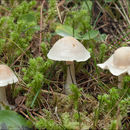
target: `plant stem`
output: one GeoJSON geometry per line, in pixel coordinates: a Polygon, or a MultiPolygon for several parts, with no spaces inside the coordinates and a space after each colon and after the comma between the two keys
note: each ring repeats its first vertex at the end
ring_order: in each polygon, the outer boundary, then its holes
{"type": "Polygon", "coordinates": [[[70,94],[71,93],[70,86],[72,84],[76,84],[75,74],[74,63],[75,62],[69,62],[69,61],[65,63],[68,65],[67,68],[67,76],[65,86],[65,92],[66,94],[70,94]]]}
{"type": "Polygon", "coordinates": [[[7,102],[6,94],[5,87],[0,87],[0,103],[5,103],[3,104],[8,105],[8,100],[7,102]]]}
{"type": "Polygon", "coordinates": [[[7,106],[11,109],[14,109],[16,107],[14,106],[9,104],[6,96],[6,91],[5,87],[0,87],[0,104],[1,110],[6,108],[4,107],[7,106]]]}
{"type": "Polygon", "coordinates": [[[125,74],[120,74],[122,75],[118,76],[118,88],[121,89],[123,88],[123,78],[125,74]]]}

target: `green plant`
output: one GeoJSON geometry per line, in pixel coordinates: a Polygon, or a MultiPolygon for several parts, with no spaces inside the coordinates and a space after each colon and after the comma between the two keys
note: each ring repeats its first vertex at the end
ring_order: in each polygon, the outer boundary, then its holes
{"type": "Polygon", "coordinates": [[[58,1],[54,0],[49,0],[48,3],[49,7],[48,12],[48,20],[51,20],[55,18],[57,14],[56,3],[58,1]]]}
{"type": "MultiPolygon", "coordinates": [[[[79,123],[76,118],[76,114],[74,112],[73,116],[71,113],[71,115],[67,112],[63,113],[60,113],[59,117],[60,121],[59,123],[54,120],[53,121],[53,117],[52,113],[51,113],[48,111],[44,109],[43,111],[45,112],[44,114],[46,115],[42,118],[37,118],[37,120],[35,124],[36,128],[39,129],[44,129],[51,130],[55,128],[55,130],[68,130],[83,129],[89,129],[90,127],[83,123],[82,122],[81,127],[79,127],[79,123]],[[48,114],[49,112],[49,116],[48,114]]],[[[85,118],[82,119],[85,120],[85,118]]]]}
{"type": "Polygon", "coordinates": [[[8,130],[15,129],[27,129],[32,128],[32,123],[28,120],[24,119],[22,116],[17,113],[13,111],[7,110],[1,110],[0,113],[0,129],[10,129],[8,130]]]}
{"type": "MultiPolygon", "coordinates": [[[[122,42],[128,41],[129,30],[128,26],[130,22],[129,18],[130,14],[129,15],[130,9],[128,0],[95,0],[97,1],[89,0],[45,0],[45,2],[42,6],[42,0],[2,0],[0,3],[0,50],[1,62],[7,64],[13,68],[18,75],[20,82],[14,87],[12,86],[15,102],[11,98],[10,100],[11,104],[16,105],[16,111],[21,113],[33,122],[35,129],[60,130],[72,130],[105,129],[115,130],[122,124],[124,129],[128,126],[124,122],[122,123],[122,119],[127,118],[128,113],[127,109],[130,104],[130,91],[129,87],[130,81],[130,76],[124,76],[123,83],[123,87],[121,90],[113,87],[117,82],[116,77],[110,77],[109,81],[109,74],[104,72],[97,68],[97,63],[103,62],[107,55],[113,52],[113,50],[123,44],[122,42]],[[72,84],[70,87],[72,92],[69,96],[63,94],[64,77],[63,74],[66,69],[65,64],[61,62],[55,63],[47,59],[48,47],[52,46],[54,42],[60,38],[57,34],[61,36],[72,36],[82,42],[87,49],[88,47],[91,54],[91,58],[88,63],[76,63],[77,85],[72,84]],[[63,72],[59,68],[59,64],[62,65],[63,72]],[[78,88],[77,84],[83,88],[83,89],[78,88]],[[37,54],[37,50],[41,51],[37,54]],[[39,40],[41,44],[39,47],[39,40]],[[40,41],[39,39],[40,34],[40,41]]],[[[8,112],[0,111],[0,130],[6,127],[10,128],[25,129],[28,125],[28,121],[24,120],[20,116],[13,112],[8,112]],[[4,115],[10,115],[10,118],[9,118],[4,115]],[[1,123],[1,119],[5,121],[1,123]]]]}
{"type": "Polygon", "coordinates": [[[27,83],[27,87],[30,88],[31,88],[30,91],[30,93],[28,93],[26,105],[29,106],[31,105],[32,108],[37,98],[40,93],[40,89],[42,88],[43,84],[47,84],[49,83],[46,76],[45,77],[45,73],[48,71],[49,67],[54,63],[52,61],[48,59],[45,62],[42,57],[38,57],[36,58],[32,58],[29,60],[29,64],[28,68],[23,68],[24,76],[23,78],[26,83],[27,83]]]}
{"type": "Polygon", "coordinates": [[[76,28],[77,29],[81,32],[79,33],[83,33],[82,34],[86,33],[86,30],[90,30],[91,28],[91,23],[90,25],[91,19],[91,15],[92,3],[90,0],[88,1],[81,2],[81,5],[79,10],[77,4],[71,9],[72,10],[68,12],[65,22],[65,24],[70,26],[73,27],[74,27],[74,32],[76,28]],[[73,21],[72,19],[73,16],[73,21]]]}
{"type": "Polygon", "coordinates": [[[51,112],[46,109],[41,110],[43,111],[45,116],[42,118],[37,118],[37,120],[35,124],[36,128],[39,129],[45,129],[50,130],[55,128],[56,130],[60,130],[61,129],[60,125],[53,120],[53,116],[51,112]]]}
{"type": "Polygon", "coordinates": [[[72,84],[71,86],[70,84],[70,88],[72,92],[73,93],[69,95],[70,100],[73,102],[74,106],[75,109],[78,110],[79,104],[79,99],[81,96],[81,89],[82,91],[81,87],[80,90],[76,85],[72,84]]]}
{"type": "Polygon", "coordinates": [[[126,96],[126,92],[128,92],[128,89],[124,90],[123,92],[124,96],[123,94],[121,100],[120,98],[121,94],[119,89],[112,88],[109,90],[109,94],[100,95],[99,94],[98,99],[101,105],[101,109],[103,113],[112,112],[110,113],[112,117],[116,115],[115,114],[118,110],[119,108],[120,110],[120,112],[122,116],[126,115],[127,113],[127,108],[130,104],[129,99],[130,98],[126,96]]]}
{"type": "Polygon", "coordinates": [[[117,120],[112,120],[110,126],[109,125],[109,130],[115,130],[117,127],[116,128],[117,124],[117,120]]]}
{"type": "MultiPolygon", "coordinates": [[[[124,88],[128,88],[129,86],[130,80],[130,76],[129,75],[125,75],[127,76],[124,76],[123,80],[123,84],[124,88]]],[[[129,93],[128,92],[128,94],[129,94],[129,93]]]]}
{"type": "Polygon", "coordinates": [[[62,36],[72,36],[76,38],[76,39],[83,40],[93,40],[100,41],[100,42],[104,40],[106,36],[100,34],[99,31],[93,29],[93,27],[91,23],[92,13],[92,7],[93,3],[89,0],[87,1],[88,0],[84,1],[80,1],[81,6],[79,8],[77,4],[73,7],[72,8],[72,9],[68,11],[67,16],[65,20],[64,25],[60,25],[59,23],[56,29],[56,33],[62,36]],[[72,19],[73,16],[73,21],[72,19]]]}
{"type": "MultiPolygon", "coordinates": [[[[8,6],[12,6],[17,3],[19,3],[19,4],[24,1],[26,1],[24,0],[3,0],[2,3],[3,4],[7,4],[8,6]]],[[[31,1],[32,0],[25,0],[27,1],[31,1]]]]}
{"type": "Polygon", "coordinates": [[[69,130],[69,129],[73,130],[77,128],[78,128],[79,124],[80,123],[71,118],[69,114],[67,113],[63,113],[61,116],[61,117],[63,124],[61,125],[63,125],[65,129],[69,130]]]}
{"type": "Polygon", "coordinates": [[[35,128],[41,129],[53,130],[52,129],[58,130],[62,130],[60,126],[57,126],[59,125],[55,123],[54,120],[51,119],[41,118],[39,119],[38,120],[35,125],[37,127],[35,128]]]}
{"type": "MultiPolygon", "coordinates": [[[[27,2],[23,2],[19,5],[11,10],[10,8],[9,12],[10,10],[10,14],[8,16],[4,16],[0,18],[0,39],[1,53],[7,54],[6,55],[11,58],[8,59],[13,60],[22,53],[26,54],[27,55],[24,51],[26,50],[29,45],[31,40],[32,40],[34,33],[39,30],[39,27],[37,25],[37,21],[39,17],[38,18],[38,13],[32,10],[36,3],[36,1],[32,1],[28,3],[27,2]]],[[[11,60],[10,62],[12,62],[11,60]]]]}
{"type": "Polygon", "coordinates": [[[101,64],[104,60],[105,54],[107,50],[107,46],[103,43],[101,45],[100,43],[99,52],[100,52],[99,57],[99,62],[101,62],[101,64]]]}

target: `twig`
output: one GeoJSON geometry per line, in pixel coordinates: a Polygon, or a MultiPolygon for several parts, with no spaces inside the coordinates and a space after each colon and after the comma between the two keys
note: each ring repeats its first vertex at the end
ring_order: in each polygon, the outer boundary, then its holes
{"type": "Polygon", "coordinates": [[[52,93],[52,91],[42,90],[40,90],[44,93],[55,95],[62,97],[66,97],[67,95],[59,93],[53,91],[52,93]]]}
{"type": "Polygon", "coordinates": [[[58,3],[58,7],[62,6],[65,2],[65,0],[63,0],[58,3]]]}
{"type": "Polygon", "coordinates": [[[36,116],[38,117],[43,118],[43,116],[33,111],[32,113],[36,116]]]}
{"type": "Polygon", "coordinates": [[[109,114],[113,111],[113,108],[114,110],[116,106],[117,107],[119,103],[123,98],[127,92],[128,90],[128,88],[127,88],[123,95],[116,103],[110,111],[106,114],[104,119],[107,119],[109,114]]]}
{"type": "Polygon", "coordinates": [[[1,9],[9,13],[9,10],[5,8],[0,5],[0,9],[1,9]]]}
{"type": "Polygon", "coordinates": [[[57,12],[58,12],[58,16],[60,20],[61,23],[63,23],[61,16],[61,13],[60,13],[58,4],[56,4],[57,12]]]}
{"type": "MultiPolygon", "coordinates": [[[[11,64],[10,68],[11,67],[24,55],[24,53],[23,53],[11,64]]],[[[32,42],[31,45],[23,52],[27,52],[30,48],[32,46],[32,42]]]]}
{"type": "Polygon", "coordinates": [[[39,56],[40,54],[41,47],[40,47],[42,40],[42,32],[43,20],[42,22],[43,17],[42,13],[44,4],[45,2],[45,0],[43,0],[41,7],[40,14],[40,34],[39,47],[39,56]]]}
{"type": "Polygon", "coordinates": [[[5,39],[12,43],[18,48],[29,58],[29,56],[25,53],[24,49],[23,49],[18,45],[17,44],[17,43],[9,39],[10,38],[2,37],[0,35],[0,38],[5,39]]]}
{"type": "Polygon", "coordinates": [[[32,122],[34,121],[26,114],[22,111],[19,112],[22,114],[28,119],[32,122]]]}
{"type": "Polygon", "coordinates": [[[128,23],[129,24],[130,24],[130,20],[126,13],[126,12],[121,1],[119,0],[120,5],[124,14],[124,18],[128,23]]]}

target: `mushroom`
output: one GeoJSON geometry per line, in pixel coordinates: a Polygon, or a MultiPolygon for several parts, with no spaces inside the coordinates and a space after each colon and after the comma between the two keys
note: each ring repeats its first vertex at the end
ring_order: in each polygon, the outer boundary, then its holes
{"type": "Polygon", "coordinates": [[[9,104],[6,97],[6,92],[5,87],[9,85],[10,84],[16,83],[18,80],[17,78],[11,69],[6,65],[0,65],[0,103],[2,103],[11,107],[11,105],[9,105],[9,104]]]}
{"type": "Polygon", "coordinates": [[[68,87],[72,84],[76,84],[75,72],[74,65],[74,61],[75,61],[79,62],[88,60],[90,58],[90,54],[82,44],[74,38],[70,36],[65,36],[67,37],[62,38],[56,42],[50,50],[48,54],[47,53],[48,58],[56,61],[66,61],[67,67],[67,76],[65,86],[65,92],[66,94],[70,94],[71,92],[70,87],[68,87]]]}
{"type": "Polygon", "coordinates": [[[114,53],[107,61],[102,64],[100,64],[96,65],[103,69],[107,69],[110,70],[110,71],[113,75],[118,76],[118,82],[119,80],[118,87],[118,88],[122,88],[123,75],[127,73],[128,73],[129,76],[130,74],[130,47],[121,47],[117,49],[114,53]]]}

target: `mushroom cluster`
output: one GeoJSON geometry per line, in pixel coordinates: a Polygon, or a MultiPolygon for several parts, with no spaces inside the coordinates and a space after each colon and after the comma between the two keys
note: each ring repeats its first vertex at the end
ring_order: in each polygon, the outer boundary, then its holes
{"type": "MultiPolygon", "coordinates": [[[[62,38],[56,42],[50,50],[47,56],[49,57],[47,58],[57,61],[65,61],[67,66],[67,76],[65,86],[65,93],[70,95],[71,91],[69,86],[72,84],[76,84],[75,72],[74,65],[74,61],[75,61],[79,62],[88,60],[90,58],[90,54],[82,44],[74,38],[70,36],[65,36],[67,37],[62,38]]],[[[130,47],[119,47],[114,53],[107,61],[101,64],[98,64],[96,65],[103,69],[108,69],[113,75],[118,76],[119,84],[118,83],[118,88],[121,88],[122,86],[122,81],[123,75],[127,73],[130,75],[130,47]]]]}
{"type": "Polygon", "coordinates": [[[108,69],[113,75],[118,76],[119,84],[118,83],[118,88],[122,88],[122,84],[123,74],[124,74],[128,73],[130,76],[130,47],[121,47],[116,50],[115,51],[113,55],[105,62],[102,64],[98,64],[99,67],[103,69],[108,69]]]}
{"type": "Polygon", "coordinates": [[[74,65],[74,61],[75,61],[79,62],[88,60],[90,58],[90,54],[86,49],[79,41],[74,38],[70,36],[65,36],[67,37],[62,38],[56,42],[50,50],[47,56],[49,57],[47,58],[57,61],[65,61],[67,65],[67,76],[65,86],[65,92],[66,94],[70,94],[71,92],[70,87],[68,87],[72,84],[76,84],[75,72],[74,65]]]}
{"type": "Polygon", "coordinates": [[[0,65],[0,105],[2,103],[9,106],[12,106],[10,105],[9,104],[6,97],[6,92],[5,87],[9,85],[10,84],[12,84],[18,82],[18,79],[10,68],[6,65],[0,65]]]}

